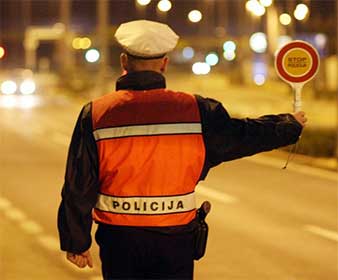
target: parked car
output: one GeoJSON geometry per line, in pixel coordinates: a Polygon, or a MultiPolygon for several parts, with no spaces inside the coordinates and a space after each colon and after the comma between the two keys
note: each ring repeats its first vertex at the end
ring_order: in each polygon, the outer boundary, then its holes
{"type": "Polygon", "coordinates": [[[34,80],[34,76],[32,71],[28,69],[13,69],[0,74],[0,90],[1,94],[8,95],[16,94],[23,95],[30,95],[36,93],[36,84],[34,80]]]}

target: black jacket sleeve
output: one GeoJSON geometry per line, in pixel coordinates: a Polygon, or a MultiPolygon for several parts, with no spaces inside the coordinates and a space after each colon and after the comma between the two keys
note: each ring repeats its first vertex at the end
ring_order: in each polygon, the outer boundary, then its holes
{"type": "Polygon", "coordinates": [[[297,142],[302,131],[302,127],[291,114],[268,115],[255,119],[241,119],[231,118],[220,102],[212,99],[196,96],[201,116],[202,124],[202,128],[206,150],[206,159],[203,171],[200,179],[203,180],[206,176],[210,168],[214,167],[222,162],[236,159],[247,156],[253,155],[260,152],[267,151],[297,142]]]}
{"type": "Polygon", "coordinates": [[[81,253],[88,249],[91,245],[92,209],[96,203],[98,188],[98,159],[96,145],[92,132],[91,102],[82,108],[82,110],[78,118],[72,137],[71,143],[69,149],[66,169],[65,180],[62,191],[62,199],[58,213],[58,226],[61,248],[61,250],[67,251],[73,253],[81,253]]]}

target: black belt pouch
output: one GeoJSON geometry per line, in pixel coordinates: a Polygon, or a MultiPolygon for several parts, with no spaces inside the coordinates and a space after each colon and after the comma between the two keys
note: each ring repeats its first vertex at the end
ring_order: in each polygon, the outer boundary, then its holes
{"type": "Polygon", "coordinates": [[[194,260],[198,260],[204,256],[206,250],[208,235],[208,225],[205,220],[206,214],[207,213],[200,214],[202,213],[198,213],[203,209],[199,208],[198,211],[195,221],[196,222],[195,226],[194,235],[195,242],[194,251],[194,260]]]}

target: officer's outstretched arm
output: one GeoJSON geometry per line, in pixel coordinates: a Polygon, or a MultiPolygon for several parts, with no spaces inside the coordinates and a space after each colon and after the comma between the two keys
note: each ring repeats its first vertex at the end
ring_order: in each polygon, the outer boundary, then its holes
{"type": "Polygon", "coordinates": [[[252,119],[248,118],[244,119],[232,118],[228,113],[221,103],[214,99],[206,98],[196,95],[201,116],[203,135],[206,146],[206,166],[201,178],[205,178],[209,168],[213,167],[223,162],[253,155],[262,152],[293,144],[298,141],[299,137],[306,122],[305,113],[301,112],[293,114],[266,115],[258,118],[252,119]]]}

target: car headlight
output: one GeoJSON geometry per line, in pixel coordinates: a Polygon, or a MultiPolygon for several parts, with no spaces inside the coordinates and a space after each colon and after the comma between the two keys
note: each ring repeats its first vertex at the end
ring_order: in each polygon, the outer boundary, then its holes
{"type": "Polygon", "coordinates": [[[8,80],[4,81],[1,85],[1,91],[3,94],[10,95],[15,93],[17,89],[17,85],[14,81],[10,80],[8,80]]]}
{"type": "Polygon", "coordinates": [[[20,88],[20,92],[24,95],[29,95],[34,93],[36,89],[36,86],[34,81],[29,79],[25,80],[21,83],[20,88]]]}

